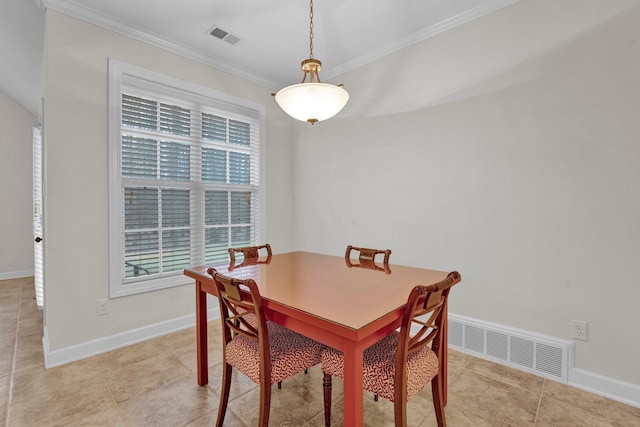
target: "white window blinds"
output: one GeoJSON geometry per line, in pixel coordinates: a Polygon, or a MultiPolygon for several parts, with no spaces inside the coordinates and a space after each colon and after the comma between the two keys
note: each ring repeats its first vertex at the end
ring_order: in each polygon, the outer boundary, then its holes
{"type": "Polygon", "coordinates": [[[38,126],[34,126],[32,131],[33,151],[33,225],[34,247],[34,280],[37,308],[44,309],[44,272],[43,268],[44,256],[42,239],[43,235],[43,204],[42,181],[42,134],[41,130],[38,126]]]}
{"type": "Polygon", "coordinates": [[[260,196],[259,121],[257,111],[245,113],[237,106],[226,107],[220,101],[173,88],[158,88],[146,81],[140,85],[136,79],[123,79],[121,87],[118,154],[119,166],[118,176],[119,220],[119,285],[112,296],[127,294],[184,283],[183,269],[188,266],[228,262],[228,246],[257,245],[260,240],[260,196]]]}

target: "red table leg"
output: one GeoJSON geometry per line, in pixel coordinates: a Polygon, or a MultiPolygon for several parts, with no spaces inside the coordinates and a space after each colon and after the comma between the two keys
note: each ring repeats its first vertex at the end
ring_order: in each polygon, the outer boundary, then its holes
{"type": "Polygon", "coordinates": [[[363,349],[359,348],[353,343],[348,343],[343,352],[344,356],[344,426],[362,427],[363,425],[363,349]]]}

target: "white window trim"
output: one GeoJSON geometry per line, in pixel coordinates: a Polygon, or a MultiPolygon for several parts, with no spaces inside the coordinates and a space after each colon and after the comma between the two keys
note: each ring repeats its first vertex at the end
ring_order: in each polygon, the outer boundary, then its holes
{"type": "Polygon", "coordinates": [[[251,101],[178,79],[109,58],[108,63],[109,86],[108,91],[108,108],[109,208],[109,297],[114,298],[193,283],[193,281],[181,274],[124,284],[121,275],[123,257],[121,243],[122,224],[120,195],[121,187],[121,101],[123,81],[135,78],[138,82],[146,81],[155,86],[159,84],[165,86],[169,91],[178,90],[213,99],[230,110],[251,110],[258,114],[259,130],[259,154],[260,182],[259,201],[260,217],[258,234],[262,242],[266,238],[266,153],[265,130],[265,106],[251,101]]]}

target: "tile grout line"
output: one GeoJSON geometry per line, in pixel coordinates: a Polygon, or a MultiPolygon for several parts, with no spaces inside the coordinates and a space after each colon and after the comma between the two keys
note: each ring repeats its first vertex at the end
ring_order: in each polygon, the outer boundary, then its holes
{"type": "Polygon", "coordinates": [[[109,385],[104,371],[100,365],[98,369],[100,373],[100,376],[112,402],[114,406],[114,408],[118,414],[121,420],[126,423],[125,417],[122,413],[122,408],[119,402],[117,402],[109,385]]]}
{"type": "Polygon", "coordinates": [[[20,285],[20,295],[18,307],[18,312],[16,318],[15,338],[9,378],[10,381],[9,386],[9,394],[8,398],[6,411],[5,416],[5,427],[9,427],[9,423],[10,419],[12,403],[13,399],[13,393],[14,379],[16,359],[18,344],[18,335],[20,322],[20,318],[22,306],[24,284],[22,282],[20,285]]]}
{"type": "MultiPolygon", "coordinates": [[[[517,384],[513,384],[491,375],[486,373],[477,371],[466,367],[467,363],[462,369],[492,380],[496,381],[508,386],[513,387],[520,390],[534,394],[537,394],[538,392],[521,386],[517,384]]],[[[548,379],[540,377],[543,381],[543,385],[539,393],[540,393],[542,397],[544,386],[547,380],[548,379]]],[[[534,376],[536,374],[529,374],[534,376]]]]}
{"type": "Polygon", "coordinates": [[[485,373],[480,372],[470,369],[468,369],[464,368],[468,371],[475,374],[491,380],[494,381],[498,382],[509,387],[510,387],[526,392],[530,394],[539,394],[538,392],[525,388],[515,384],[512,384],[503,380],[494,377],[485,373]]]}
{"type": "Polygon", "coordinates": [[[538,405],[536,410],[536,414],[534,420],[534,426],[537,425],[538,421],[538,416],[539,418],[541,406],[544,393],[544,389],[548,380],[546,378],[543,380],[543,384],[540,391],[540,395],[538,405]]]}
{"type": "Polygon", "coordinates": [[[539,394],[536,410],[533,423],[533,426],[537,426],[538,418],[540,412],[541,404],[544,393],[544,388],[546,384],[547,379],[543,378],[543,384],[539,392],[537,393],[531,390],[522,387],[518,385],[512,384],[496,378],[481,372],[478,372],[472,369],[465,367],[470,363],[471,358],[464,366],[458,376],[462,374],[462,371],[466,370],[473,373],[489,379],[495,381],[497,381],[503,384],[532,394],[539,394]]]}
{"type": "MultiPolygon", "coordinates": [[[[544,392],[545,388],[544,386],[542,396],[543,397],[550,402],[558,403],[564,406],[572,406],[571,402],[566,401],[559,398],[553,395],[545,395],[544,392]]],[[[577,407],[576,409],[586,413],[590,416],[595,416],[599,413],[596,411],[591,410],[593,409],[582,407],[577,407]]],[[[592,395],[599,399],[603,399],[606,401],[610,401],[607,397],[596,395],[592,395]]],[[[554,381],[552,380],[545,379],[545,385],[546,387],[546,381],[554,381]]],[[[620,403],[619,402],[612,401],[612,402],[616,403],[620,403]]],[[[624,406],[629,406],[628,404],[624,406]]],[[[620,404],[624,405],[621,402],[620,404]]]]}

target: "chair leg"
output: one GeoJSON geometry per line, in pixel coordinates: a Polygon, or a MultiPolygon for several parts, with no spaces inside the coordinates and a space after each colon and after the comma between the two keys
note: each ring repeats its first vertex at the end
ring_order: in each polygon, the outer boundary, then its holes
{"type": "Polygon", "coordinates": [[[227,363],[223,363],[222,387],[220,391],[220,399],[217,419],[216,424],[217,427],[222,427],[225,416],[227,405],[228,403],[233,369],[231,365],[227,363]]]}
{"type": "Polygon", "coordinates": [[[407,400],[401,401],[403,400],[396,400],[394,403],[394,412],[395,426],[397,427],[401,426],[402,427],[407,427],[407,400]]]}
{"type": "Polygon", "coordinates": [[[376,394],[374,394],[374,401],[376,401],[376,403],[379,399],[378,395],[376,394]]]}
{"type": "Polygon", "coordinates": [[[446,420],[444,411],[443,398],[443,387],[442,374],[440,374],[431,380],[434,409],[435,413],[438,427],[446,427],[446,420]]]}
{"type": "Polygon", "coordinates": [[[277,384],[277,388],[280,389],[281,389],[282,385],[282,381],[279,381],[277,384]]]}
{"type": "Polygon", "coordinates": [[[266,382],[260,385],[260,399],[259,422],[258,426],[263,427],[268,427],[269,423],[270,410],[271,394],[271,384],[266,382]]]}
{"type": "Polygon", "coordinates": [[[324,373],[323,381],[324,399],[325,426],[326,427],[330,427],[331,423],[331,405],[332,383],[332,377],[330,374],[324,373]]]}

